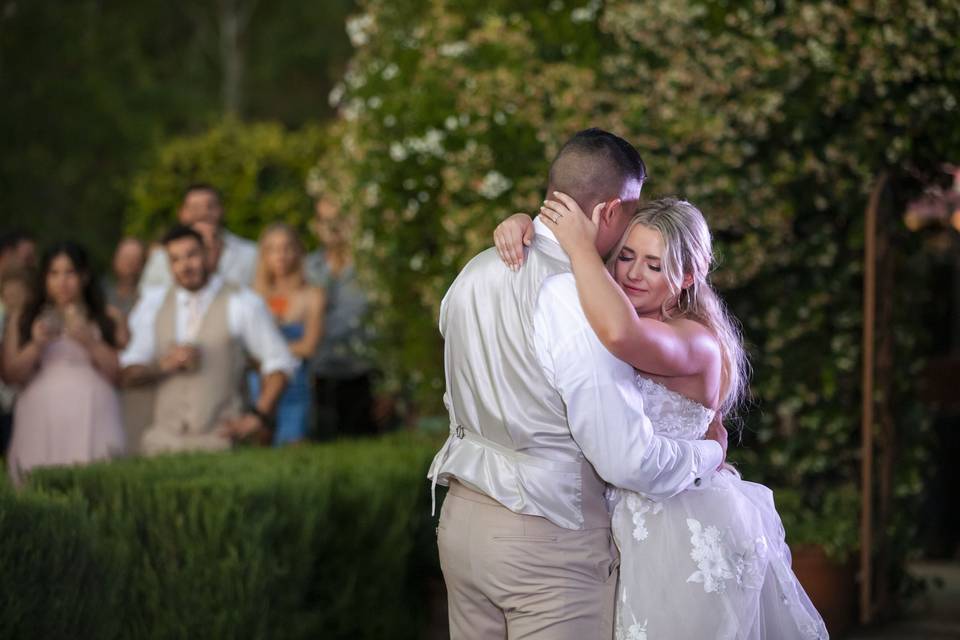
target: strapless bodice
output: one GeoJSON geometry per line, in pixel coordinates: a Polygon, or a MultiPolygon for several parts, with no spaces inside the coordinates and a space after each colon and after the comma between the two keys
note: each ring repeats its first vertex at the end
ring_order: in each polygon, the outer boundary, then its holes
{"type": "Polygon", "coordinates": [[[677,439],[701,439],[715,415],[714,411],[651,379],[638,374],[637,381],[644,398],[644,409],[656,432],[677,439]]]}

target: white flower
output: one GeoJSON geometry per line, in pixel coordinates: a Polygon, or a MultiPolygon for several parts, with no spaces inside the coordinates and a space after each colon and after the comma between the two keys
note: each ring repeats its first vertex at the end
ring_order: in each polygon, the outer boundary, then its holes
{"type": "Polygon", "coordinates": [[[501,125],[505,124],[507,119],[505,114],[501,111],[497,110],[494,115],[493,118],[496,124],[501,125]]]}
{"type": "Polygon", "coordinates": [[[512,187],[512,182],[500,173],[492,170],[485,175],[481,184],[478,190],[481,195],[491,200],[498,197],[512,187]]]}
{"type": "Polygon", "coordinates": [[[367,106],[370,108],[375,110],[380,108],[382,106],[383,102],[382,98],[378,96],[371,96],[367,101],[367,106]]]}
{"type": "Polygon", "coordinates": [[[399,67],[394,63],[390,63],[385,67],[381,73],[381,77],[385,80],[391,80],[399,74],[399,67]]]}
{"type": "Polygon", "coordinates": [[[424,136],[408,138],[403,142],[410,151],[424,155],[432,155],[436,157],[442,157],[445,151],[443,145],[446,134],[442,130],[431,128],[425,132],[424,136]]]}
{"type": "Polygon", "coordinates": [[[403,144],[397,142],[393,142],[390,146],[389,154],[392,159],[397,162],[401,162],[407,158],[408,154],[406,149],[403,144]]]}
{"type": "Polygon", "coordinates": [[[457,41],[450,43],[445,43],[439,47],[438,51],[442,56],[449,57],[459,57],[468,52],[472,47],[465,41],[457,41]]]}
{"type": "Polygon", "coordinates": [[[424,259],[423,255],[418,253],[413,256],[410,261],[410,266],[411,270],[415,271],[419,271],[423,265],[424,259]]]}
{"type": "Polygon", "coordinates": [[[572,22],[577,23],[589,22],[594,20],[601,6],[601,2],[598,0],[592,0],[585,5],[585,6],[574,9],[571,13],[571,18],[572,22]]]}
{"type": "Polygon", "coordinates": [[[359,245],[361,249],[365,250],[369,250],[373,248],[375,241],[374,235],[372,231],[366,231],[361,237],[359,245]]]}
{"type": "Polygon", "coordinates": [[[396,117],[392,114],[388,114],[383,118],[383,122],[384,126],[388,127],[392,127],[396,125],[397,121],[396,117]]]}
{"type": "Polygon", "coordinates": [[[338,106],[344,95],[345,91],[345,87],[343,83],[337,83],[330,92],[328,98],[329,103],[332,108],[338,106]]]}
{"type": "Polygon", "coordinates": [[[343,117],[348,121],[356,120],[365,109],[365,102],[359,98],[353,98],[342,109],[343,117]]]}
{"type": "Polygon", "coordinates": [[[378,183],[372,182],[367,185],[364,189],[364,202],[367,207],[374,207],[378,205],[380,201],[380,187],[378,183]]]}
{"type": "Polygon", "coordinates": [[[357,16],[352,16],[346,20],[346,30],[351,43],[355,47],[361,47],[369,42],[369,33],[374,23],[373,15],[368,14],[364,14],[357,16]]]}
{"type": "Polygon", "coordinates": [[[352,69],[349,69],[344,76],[344,80],[347,86],[353,89],[358,89],[363,87],[366,83],[366,78],[363,74],[359,73],[352,69]]]}
{"type": "Polygon", "coordinates": [[[445,128],[451,131],[455,129],[459,126],[459,122],[457,117],[451,115],[446,118],[444,122],[445,128]]]}

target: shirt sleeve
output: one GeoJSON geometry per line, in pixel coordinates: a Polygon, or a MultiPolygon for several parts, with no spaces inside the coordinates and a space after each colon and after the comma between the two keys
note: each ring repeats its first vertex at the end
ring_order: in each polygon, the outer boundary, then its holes
{"type": "Polygon", "coordinates": [[[290,352],[285,341],[274,320],[261,297],[249,289],[242,289],[231,296],[231,314],[236,320],[236,333],[243,343],[244,347],[260,364],[261,375],[267,375],[278,371],[283,373],[290,379],[300,363],[290,352]]]}
{"type": "Polygon", "coordinates": [[[130,341],[119,357],[120,367],[126,367],[136,365],[148,365],[156,359],[155,346],[155,328],[156,318],[166,294],[166,288],[160,287],[152,287],[143,291],[138,301],[133,308],[128,318],[128,323],[130,334],[130,341]]]}
{"type": "Polygon", "coordinates": [[[575,281],[571,273],[547,278],[541,290],[534,314],[534,333],[537,353],[548,379],[554,383],[566,406],[568,422],[574,439],[600,476],[609,484],[641,493],[655,500],[663,500],[683,491],[701,478],[709,476],[723,460],[722,448],[715,441],[674,439],[656,434],[644,411],[643,399],[636,382],[633,368],[610,354],[595,335],[578,302],[575,281]]]}
{"type": "Polygon", "coordinates": [[[145,266],[138,285],[141,294],[145,294],[149,290],[154,288],[171,286],[172,282],[167,254],[164,248],[160,246],[155,246],[150,249],[147,262],[145,266]]]}

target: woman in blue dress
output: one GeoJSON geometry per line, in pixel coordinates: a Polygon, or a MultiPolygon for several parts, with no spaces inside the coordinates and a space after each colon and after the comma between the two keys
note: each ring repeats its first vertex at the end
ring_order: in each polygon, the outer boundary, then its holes
{"type": "MultiPolygon", "coordinates": [[[[291,353],[300,360],[300,365],[290,380],[278,404],[273,442],[275,446],[294,443],[304,440],[307,435],[311,398],[307,361],[314,353],[322,335],[325,304],[324,290],[307,284],[303,267],[304,250],[296,231],[285,223],[276,223],[268,226],[260,236],[258,259],[254,288],[265,300],[287,342],[291,353]]],[[[251,396],[257,398],[259,391],[259,377],[255,372],[250,374],[248,381],[251,396]]]]}

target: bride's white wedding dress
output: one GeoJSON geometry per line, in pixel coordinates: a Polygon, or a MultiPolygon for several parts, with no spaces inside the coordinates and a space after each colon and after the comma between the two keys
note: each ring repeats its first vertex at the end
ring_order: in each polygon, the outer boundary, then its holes
{"type": "MultiPolygon", "coordinates": [[[[790,554],[770,490],[762,485],[745,481],[732,471],[720,471],[701,484],[663,502],[655,502],[630,491],[612,488],[610,497],[615,503],[611,526],[621,554],[620,583],[617,596],[616,640],[701,640],[708,639],[765,640],[828,639],[826,627],[792,571],[790,554]]],[[[638,376],[646,411],[656,431],[681,439],[701,439],[714,416],[714,412],[652,380],[638,376]]]]}

